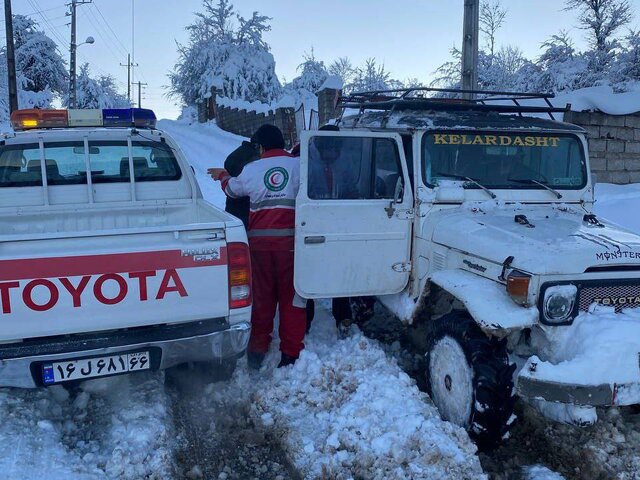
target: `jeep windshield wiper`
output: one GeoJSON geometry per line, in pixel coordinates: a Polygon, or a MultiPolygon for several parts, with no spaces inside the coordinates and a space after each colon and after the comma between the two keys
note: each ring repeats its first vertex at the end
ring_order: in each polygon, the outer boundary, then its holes
{"type": "Polygon", "coordinates": [[[496,194],[473,178],[467,176],[463,176],[455,174],[437,172],[436,176],[440,177],[451,178],[460,180],[464,180],[475,185],[490,195],[492,199],[498,198],[496,194]]]}
{"type": "Polygon", "coordinates": [[[559,199],[563,197],[561,193],[542,182],[532,179],[517,179],[509,178],[508,181],[516,183],[525,184],[535,184],[540,186],[552,193],[559,199]]]}

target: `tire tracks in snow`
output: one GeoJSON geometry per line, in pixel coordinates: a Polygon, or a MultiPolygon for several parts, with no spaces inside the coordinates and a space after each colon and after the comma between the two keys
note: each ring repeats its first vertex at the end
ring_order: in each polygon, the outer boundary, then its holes
{"type": "Polygon", "coordinates": [[[210,384],[202,375],[190,370],[181,370],[167,375],[165,387],[172,404],[174,426],[178,440],[178,444],[174,455],[177,466],[176,478],[201,479],[237,479],[242,480],[259,479],[300,480],[301,476],[295,470],[289,462],[275,435],[254,423],[250,417],[250,399],[228,397],[223,400],[215,400],[207,393],[219,386],[210,384]]]}

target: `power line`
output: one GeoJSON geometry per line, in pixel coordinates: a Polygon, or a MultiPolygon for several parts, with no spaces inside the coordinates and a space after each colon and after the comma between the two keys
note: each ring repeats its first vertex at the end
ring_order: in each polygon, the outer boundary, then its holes
{"type": "Polygon", "coordinates": [[[42,19],[45,25],[49,28],[51,33],[58,41],[60,45],[64,45],[67,43],[60,35],[56,28],[52,26],[48,19],[44,14],[42,9],[40,8],[38,3],[37,5],[37,0],[27,0],[31,6],[39,15],[42,19]]]}
{"type": "Polygon", "coordinates": [[[105,46],[117,61],[120,61],[122,57],[121,54],[115,52],[111,45],[112,42],[110,40],[104,33],[103,35],[103,29],[97,25],[97,18],[94,23],[94,21],[91,17],[95,18],[92,13],[90,9],[86,10],[90,13],[86,17],[94,28],[95,28],[96,32],[100,37],[103,41],[105,46]]]}
{"type": "Polygon", "coordinates": [[[122,48],[123,49],[122,51],[126,53],[128,51],[126,46],[122,43],[118,37],[118,36],[112,28],[110,24],[106,19],[99,8],[96,3],[92,4],[106,25],[113,35],[113,37],[116,41],[122,48]]]}

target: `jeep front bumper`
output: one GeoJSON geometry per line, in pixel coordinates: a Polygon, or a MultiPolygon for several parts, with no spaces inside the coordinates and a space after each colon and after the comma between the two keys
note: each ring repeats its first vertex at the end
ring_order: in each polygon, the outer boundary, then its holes
{"type": "Polygon", "coordinates": [[[222,318],[177,324],[166,324],[105,332],[33,339],[20,342],[0,345],[0,387],[11,387],[32,388],[43,386],[41,371],[43,364],[70,359],[121,353],[142,349],[149,349],[152,353],[151,370],[162,370],[182,363],[194,361],[220,361],[242,355],[248,344],[251,328],[248,321],[230,325],[222,318]]]}
{"type": "Polygon", "coordinates": [[[517,382],[516,393],[524,399],[533,399],[573,405],[598,407],[613,406],[624,406],[636,404],[640,404],[640,382],[615,384],[585,385],[573,383],[561,383],[549,380],[524,376],[519,376],[517,382]]]}

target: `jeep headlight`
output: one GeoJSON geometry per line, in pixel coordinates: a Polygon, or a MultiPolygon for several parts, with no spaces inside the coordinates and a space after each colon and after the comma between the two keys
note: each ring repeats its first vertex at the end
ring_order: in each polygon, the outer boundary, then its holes
{"type": "Polygon", "coordinates": [[[574,285],[559,285],[547,288],[544,295],[543,307],[544,311],[544,316],[547,322],[557,324],[565,322],[571,317],[574,307],[577,294],[577,287],[574,285]]]}

